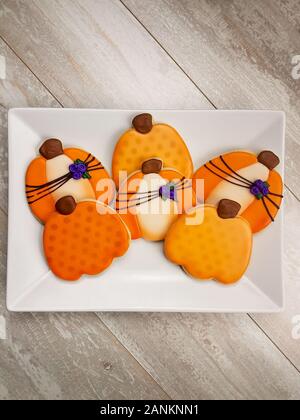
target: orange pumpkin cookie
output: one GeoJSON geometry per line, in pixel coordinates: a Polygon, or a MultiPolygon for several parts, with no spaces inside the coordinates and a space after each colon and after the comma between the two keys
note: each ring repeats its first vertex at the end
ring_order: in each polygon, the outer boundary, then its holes
{"type": "Polygon", "coordinates": [[[117,143],[113,156],[112,166],[113,178],[118,187],[120,183],[121,172],[127,172],[126,178],[131,174],[137,171],[141,168],[143,162],[153,158],[160,158],[163,162],[164,168],[173,168],[187,178],[191,178],[193,171],[193,163],[189,152],[183,140],[176,130],[170,126],[165,124],[153,124],[151,114],[142,114],[135,117],[132,122],[133,128],[124,133],[117,143]]]}
{"type": "Polygon", "coordinates": [[[195,205],[196,200],[192,188],[192,184],[191,180],[187,180],[182,174],[173,169],[164,169],[162,160],[158,159],[149,159],[143,163],[141,169],[130,176],[120,187],[117,197],[116,209],[128,227],[131,233],[132,239],[142,238],[152,241],[159,241],[164,239],[167,232],[172,223],[177,219],[178,215],[195,205]]]}
{"type": "Polygon", "coordinates": [[[57,200],[64,196],[71,195],[78,201],[86,199],[97,199],[109,204],[114,195],[114,189],[113,182],[100,162],[92,155],[80,149],[72,148],[63,149],[61,141],[57,139],[48,139],[42,145],[39,150],[40,156],[34,159],[30,164],[27,170],[26,177],[26,194],[28,203],[34,215],[44,223],[53,212],[55,208],[55,204],[57,200]],[[102,179],[103,185],[99,184],[102,179]]]}
{"type": "Polygon", "coordinates": [[[239,214],[250,223],[253,233],[258,232],[267,227],[275,218],[280,208],[283,196],[283,182],[279,173],[274,170],[280,163],[279,159],[272,151],[263,151],[257,157],[254,153],[239,151],[225,154],[211,160],[199,169],[193,176],[193,186],[196,191],[196,180],[204,180],[204,198],[201,192],[197,194],[198,201],[213,205],[217,205],[221,199],[228,199],[236,201],[242,205],[239,214]]]}
{"type": "Polygon", "coordinates": [[[102,203],[93,200],[77,203],[72,196],[66,196],[58,200],[56,204],[56,210],[47,220],[45,225],[43,238],[44,252],[49,266],[55,275],[62,279],[71,281],[79,279],[84,274],[95,275],[100,273],[111,265],[114,258],[120,257],[124,255],[128,249],[130,244],[130,234],[127,228],[118,215],[114,210],[102,203]]]}
{"type": "Polygon", "coordinates": [[[238,203],[228,200],[222,200],[217,208],[213,206],[201,206],[192,210],[187,214],[180,216],[178,220],[172,225],[165,239],[165,255],[172,262],[183,267],[186,272],[196,279],[205,280],[214,279],[225,284],[230,284],[236,282],[242,277],[248,266],[250,259],[252,248],[252,232],[249,223],[241,217],[236,217],[240,207],[238,203]]]}

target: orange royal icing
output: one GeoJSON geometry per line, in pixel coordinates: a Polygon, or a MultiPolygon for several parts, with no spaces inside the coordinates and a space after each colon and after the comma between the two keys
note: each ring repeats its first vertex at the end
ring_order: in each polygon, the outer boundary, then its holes
{"type": "Polygon", "coordinates": [[[55,275],[62,279],[71,281],[79,279],[83,274],[94,275],[98,274],[110,266],[114,259],[125,254],[129,247],[130,241],[130,236],[129,231],[116,212],[103,204],[92,201],[85,201],[77,204],[76,208],[72,214],[66,216],[55,212],[49,217],[45,225],[43,238],[44,252],[49,266],[55,275]],[[105,213],[96,211],[98,205],[105,213]]]}

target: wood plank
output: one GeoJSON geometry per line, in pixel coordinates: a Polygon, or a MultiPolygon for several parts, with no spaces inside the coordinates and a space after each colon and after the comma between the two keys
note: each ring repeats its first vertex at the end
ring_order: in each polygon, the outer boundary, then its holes
{"type": "MultiPolygon", "coordinates": [[[[1,196],[0,209],[7,210],[8,196],[8,165],[7,130],[7,109],[0,104],[0,192],[1,196]]],[[[1,86],[1,79],[0,84],[1,86]]]]}
{"type": "Polygon", "coordinates": [[[300,185],[298,181],[300,176],[300,81],[292,78],[292,57],[300,51],[299,23],[300,17],[300,2],[292,0],[287,0],[283,2],[279,0],[249,1],[234,0],[229,2],[194,0],[158,0],[154,2],[139,0],[121,0],[176,61],[218,108],[235,109],[279,109],[287,112],[286,180],[290,188],[300,197],[300,185]]]}
{"type": "Polygon", "coordinates": [[[7,184],[8,178],[7,160],[8,156],[7,147],[7,109],[14,107],[40,106],[51,107],[56,107],[60,106],[57,102],[33,75],[20,60],[18,60],[4,42],[0,38],[0,55],[5,58],[6,68],[6,78],[0,80],[0,169],[0,191],[1,197],[0,208],[7,212],[7,184]]]}
{"type": "MultiPolygon", "coordinates": [[[[0,313],[1,323],[0,346],[0,399],[120,399],[143,398],[163,399],[168,398],[164,392],[117,340],[99,319],[93,314],[23,314],[9,313],[6,309],[6,257],[7,215],[0,209],[0,313]]],[[[60,106],[47,91],[5,45],[0,40],[0,54],[6,58],[7,68],[7,80],[0,80],[1,95],[0,122],[0,165],[1,205],[5,200],[5,194],[7,187],[7,107],[22,106],[60,106]]]]}
{"type": "MultiPolygon", "coordinates": [[[[91,1],[79,2],[61,2],[22,2],[4,1],[4,12],[0,18],[1,32],[21,57],[64,105],[73,106],[114,106],[118,100],[118,106],[165,107],[184,108],[209,106],[198,89],[182,74],[171,60],[162,57],[162,52],[146,33],[133,19],[128,12],[115,2],[100,2],[95,2],[91,1]],[[89,81],[100,77],[90,70],[86,60],[94,58],[100,66],[98,48],[105,48],[107,55],[112,54],[117,61],[119,76],[114,66],[108,72],[102,63],[103,83],[93,83],[93,99],[89,81]],[[141,92],[139,83],[133,83],[134,79],[142,78],[147,81],[145,90],[141,92]],[[111,19],[118,15],[118,31],[113,30],[111,19]],[[69,64],[76,62],[81,57],[86,57],[80,68],[69,64]],[[133,74],[126,72],[126,67],[133,62],[133,74]],[[145,62],[144,49],[153,59],[145,62]],[[132,88],[130,96],[124,86],[127,82],[132,88]],[[48,62],[41,54],[47,49],[48,62]],[[17,27],[18,31],[11,31],[10,25],[17,27]],[[78,13],[79,9],[83,13],[78,22],[78,13]],[[126,58],[125,62],[117,58],[121,56],[126,58]],[[85,34],[85,43],[81,38],[81,34],[85,34]],[[26,32],[26,36],[21,37],[17,35],[26,32]],[[121,37],[127,31],[132,34],[121,37]],[[61,26],[62,19],[67,22],[61,26]]],[[[224,316],[129,314],[102,314],[100,315],[123,343],[155,377],[160,384],[165,384],[173,396],[191,398],[197,395],[201,398],[226,397],[238,398],[244,396],[279,398],[293,398],[299,396],[299,374],[246,315],[224,316]],[[208,355],[203,365],[199,365],[204,354],[208,355]],[[267,378],[267,390],[263,383],[262,376],[267,378]],[[165,334],[174,339],[163,340],[165,334]],[[218,364],[214,367],[215,359],[219,354],[218,364]],[[175,374],[177,367],[178,361],[181,370],[175,374]],[[248,345],[254,341],[253,350],[248,345]],[[209,354],[215,352],[210,362],[209,354]],[[197,333],[201,327],[201,338],[197,333]],[[210,337],[203,342],[202,337],[210,337]],[[192,380],[192,387],[187,386],[192,380]]]]}
{"type": "Polygon", "coordinates": [[[123,343],[126,347],[163,387],[172,398],[203,399],[299,399],[300,393],[300,378],[299,374],[276,348],[270,344],[263,332],[255,330],[246,316],[228,315],[198,314],[101,314],[101,318],[123,343]]]}
{"type": "Polygon", "coordinates": [[[161,50],[157,45],[118,1],[104,0],[100,1],[94,0],[77,1],[69,0],[44,0],[18,1],[1,1],[2,12],[0,16],[0,34],[39,78],[65,107],[146,108],[208,108],[208,102],[193,85],[161,50]]]}
{"type": "Polygon", "coordinates": [[[300,330],[300,268],[299,264],[300,258],[300,227],[299,223],[300,217],[300,203],[295,197],[290,194],[286,194],[284,234],[284,272],[286,295],[286,308],[283,313],[273,315],[259,314],[251,315],[252,317],[268,335],[281,349],[299,370],[300,365],[300,354],[299,350],[300,330]]]}

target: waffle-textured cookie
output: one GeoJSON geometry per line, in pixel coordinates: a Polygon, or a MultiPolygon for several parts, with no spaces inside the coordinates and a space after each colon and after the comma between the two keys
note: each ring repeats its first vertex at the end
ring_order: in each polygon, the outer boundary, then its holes
{"type": "Polygon", "coordinates": [[[252,233],[249,223],[240,217],[232,217],[240,209],[237,203],[224,201],[220,205],[218,209],[212,206],[201,206],[182,216],[172,225],[165,239],[165,255],[172,262],[183,267],[185,271],[193,277],[202,280],[215,279],[220,282],[226,284],[230,284],[237,281],[242,277],[248,266],[250,259],[252,248],[252,233]]]}
{"type": "Polygon", "coordinates": [[[128,230],[117,213],[112,209],[105,205],[95,201],[85,201],[77,204],[73,198],[71,196],[61,198],[56,204],[56,210],[48,219],[45,225],[43,238],[44,252],[49,266],[55,275],[65,280],[78,280],[83,274],[94,275],[98,274],[110,266],[114,258],[120,257],[125,254],[128,249],[130,242],[130,235],[128,230]]]}
{"type": "Polygon", "coordinates": [[[193,171],[193,165],[191,157],[186,145],[177,131],[171,126],[164,124],[153,124],[151,114],[142,114],[135,117],[133,121],[133,128],[127,131],[122,135],[117,144],[114,152],[112,164],[113,179],[119,187],[119,175],[120,171],[126,171],[128,176],[141,169],[142,163],[152,158],[158,158],[162,160],[164,168],[171,168],[177,171],[187,178],[191,178],[193,171]]]}

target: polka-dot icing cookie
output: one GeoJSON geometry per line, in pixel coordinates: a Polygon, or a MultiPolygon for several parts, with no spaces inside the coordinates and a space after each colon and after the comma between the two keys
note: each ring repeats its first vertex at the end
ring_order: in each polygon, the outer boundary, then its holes
{"type": "Polygon", "coordinates": [[[125,132],[118,141],[113,156],[112,166],[113,178],[117,186],[119,186],[119,181],[120,171],[126,171],[128,176],[141,169],[142,163],[153,158],[158,158],[162,160],[164,168],[171,168],[177,171],[187,178],[191,178],[193,171],[193,165],[191,157],[186,145],[177,131],[171,126],[164,124],[153,124],[152,117],[150,114],[143,114],[135,116],[132,123],[133,128],[125,132]]]}
{"type": "Polygon", "coordinates": [[[115,211],[102,203],[93,200],[76,203],[72,196],[66,196],[58,200],[56,204],[56,211],[47,219],[44,230],[43,241],[45,256],[49,266],[54,274],[61,279],[72,281],[79,279],[83,274],[94,275],[98,274],[110,266],[115,258],[123,256],[128,250],[130,243],[130,234],[126,226],[115,211]]]}
{"type": "Polygon", "coordinates": [[[77,202],[86,199],[96,199],[104,202],[108,204],[112,201],[115,191],[107,171],[100,162],[91,154],[83,150],[75,148],[70,148],[64,149],[61,141],[57,139],[48,139],[42,145],[39,150],[40,155],[31,162],[27,170],[26,177],[26,195],[28,203],[33,213],[40,221],[44,223],[54,210],[56,201],[65,196],[72,195],[77,202]],[[105,185],[102,191],[99,181],[105,180],[105,185]],[[106,191],[105,195],[101,194],[106,191]]]}
{"type": "Polygon", "coordinates": [[[248,266],[250,260],[252,249],[252,232],[249,223],[241,217],[235,217],[241,207],[238,203],[228,200],[222,200],[217,208],[213,206],[200,206],[179,217],[171,227],[166,236],[164,249],[166,257],[172,262],[183,267],[188,274],[197,279],[204,280],[214,279],[225,284],[230,284],[236,282],[242,277],[248,266]]]}
{"type": "Polygon", "coordinates": [[[274,170],[280,163],[279,158],[271,151],[264,151],[256,155],[250,152],[240,151],[235,151],[220,156],[211,160],[197,170],[193,177],[193,185],[196,190],[196,180],[204,180],[204,198],[202,189],[197,196],[200,203],[204,202],[211,205],[217,205],[221,199],[227,199],[238,201],[241,205],[239,214],[250,223],[253,233],[257,233],[265,228],[275,219],[280,207],[283,196],[283,182],[279,173],[274,170]]]}

